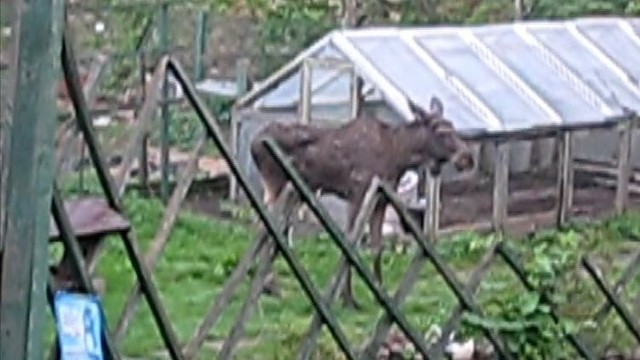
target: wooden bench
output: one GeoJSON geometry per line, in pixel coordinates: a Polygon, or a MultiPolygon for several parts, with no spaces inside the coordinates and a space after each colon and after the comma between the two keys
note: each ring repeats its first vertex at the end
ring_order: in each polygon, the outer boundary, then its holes
{"type": "MultiPolygon", "coordinates": [[[[130,229],[130,222],[119,213],[110,208],[105,199],[95,196],[66,200],[64,206],[72,227],[73,233],[77,239],[87,264],[91,262],[100,245],[102,239],[107,236],[117,234],[130,229]]],[[[50,267],[56,281],[56,289],[77,289],[79,285],[73,270],[71,253],[65,248],[61,261],[57,264],[50,267]]],[[[52,216],[50,216],[49,238],[52,243],[61,242],[60,232],[52,216]]]]}

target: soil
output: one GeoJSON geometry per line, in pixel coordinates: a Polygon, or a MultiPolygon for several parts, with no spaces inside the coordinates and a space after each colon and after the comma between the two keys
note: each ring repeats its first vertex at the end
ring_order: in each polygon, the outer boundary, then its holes
{"type": "MultiPolygon", "coordinates": [[[[442,188],[442,206],[440,212],[440,227],[444,228],[482,222],[491,220],[492,212],[493,183],[489,180],[475,182],[463,181],[444,184],[442,188]]],[[[557,199],[556,191],[557,183],[555,175],[551,173],[534,174],[527,173],[510,176],[508,211],[509,216],[528,215],[551,211],[556,207],[557,199]]],[[[591,175],[577,171],[575,175],[573,204],[570,215],[590,218],[611,212],[614,207],[615,189],[611,187],[604,187],[595,183],[591,175]]],[[[223,211],[221,204],[227,196],[226,181],[217,180],[209,185],[199,184],[191,190],[184,206],[195,211],[226,219],[230,218],[229,211],[223,211]]],[[[630,194],[630,206],[634,208],[640,208],[640,196],[630,194]]]]}

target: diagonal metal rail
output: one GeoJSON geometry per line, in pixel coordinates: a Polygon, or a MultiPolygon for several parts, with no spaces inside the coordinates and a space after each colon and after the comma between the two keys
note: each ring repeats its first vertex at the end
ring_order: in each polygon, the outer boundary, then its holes
{"type": "MultiPolygon", "coordinates": [[[[465,309],[481,316],[482,312],[462,285],[454,273],[436,251],[432,243],[428,241],[422,231],[401,201],[394,193],[388,184],[382,184],[381,189],[384,196],[396,211],[401,220],[408,225],[409,231],[418,244],[419,250],[412,261],[413,268],[410,267],[406,274],[403,283],[398,289],[395,295],[397,301],[393,304],[399,307],[410,291],[417,280],[417,274],[424,260],[420,260],[420,258],[429,259],[450,289],[451,289],[459,302],[465,309]]],[[[484,334],[493,345],[502,358],[509,359],[513,358],[504,346],[499,336],[495,331],[488,329],[483,329],[484,334]]],[[[378,323],[380,333],[387,331],[391,324],[390,320],[384,314],[378,323]]],[[[370,358],[377,350],[377,345],[375,341],[365,351],[364,358],[370,358]]],[[[380,341],[382,336],[374,340],[380,341]]]]}
{"type": "Polygon", "coordinates": [[[282,169],[301,197],[302,201],[311,209],[330,236],[333,241],[344,255],[373,294],[376,301],[407,336],[419,352],[425,359],[429,359],[429,354],[425,344],[422,338],[414,328],[410,325],[402,312],[394,305],[392,300],[387,293],[382,291],[378,285],[374,282],[372,272],[363,265],[362,259],[357,253],[353,244],[348,242],[344,233],[332,219],[324,207],[320,205],[313,193],[304,182],[300,176],[286,159],[283,153],[273,139],[265,139],[264,144],[282,169]]]}
{"type": "Polygon", "coordinates": [[[350,349],[348,340],[339,325],[335,317],[327,307],[317,289],[295,255],[287,246],[287,242],[283,235],[279,232],[275,222],[268,213],[264,204],[258,200],[247,179],[240,169],[240,166],[225,142],[222,132],[207,108],[203,103],[182,67],[175,60],[171,59],[168,64],[168,68],[182,87],[186,97],[205,127],[207,134],[214,142],[229,165],[231,172],[236,178],[241,188],[246,194],[250,204],[256,211],[260,219],[276,242],[278,250],[282,255],[308,298],[321,315],[324,323],[328,326],[330,332],[340,348],[348,359],[355,359],[355,355],[350,349]]]}
{"type": "MultiPolygon", "coordinates": [[[[356,245],[360,242],[364,235],[365,226],[371,215],[378,197],[379,180],[375,177],[369,186],[349,234],[349,238],[352,244],[356,245]]],[[[310,359],[316,347],[317,342],[322,326],[320,315],[315,312],[312,321],[307,331],[299,351],[298,358],[300,360],[310,359]]],[[[341,288],[345,286],[344,280],[349,264],[346,257],[342,256],[337,267],[337,271],[334,277],[330,281],[324,292],[324,299],[329,306],[337,300],[341,288]]]]}
{"type": "MultiPolygon", "coordinates": [[[[537,292],[535,288],[528,278],[522,266],[517,258],[516,254],[503,243],[501,241],[498,245],[496,250],[501,257],[516,275],[527,290],[537,292]]],[[[564,336],[567,340],[582,357],[590,360],[596,358],[580,339],[578,339],[574,334],[570,333],[563,329],[564,336]]],[[[559,323],[560,319],[555,309],[555,305],[548,294],[542,291],[540,300],[549,306],[550,310],[549,312],[554,322],[559,323]]]]}

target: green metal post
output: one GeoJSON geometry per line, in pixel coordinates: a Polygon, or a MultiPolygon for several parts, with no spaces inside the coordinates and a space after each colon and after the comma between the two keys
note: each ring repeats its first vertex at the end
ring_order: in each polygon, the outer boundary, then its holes
{"type": "Polygon", "coordinates": [[[44,359],[44,333],[46,313],[46,288],[48,272],[48,244],[49,214],[54,167],[55,101],[55,83],[58,78],[64,5],[63,0],[23,0],[15,2],[17,19],[15,28],[17,41],[11,88],[13,110],[11,127],[6,130],[12,134],[3,140],[4,149],[9,149],[6,158],[9,171],[6,175],[4,253],[1,273],[0,306],[0,359],[44,359]]]}
{"type": "Polygon", "coordinates": [[[197,23],[195,44],[194,55],[194,82],[202,79],[203,75],[203,58],[206,48],[206,44],[208,20],[208,13],[200,9],[197,16],[197,23]]]}
{"type": "MultiPolygon", "coordinates": [[[[169,94],[168,74],[165,74],[161,100],[161,115],[162,119],[161,138],[161,198],[165,205],[169,197],[169,141],[170,119],[169,106],[167,101],[169,94]]],[[[160,10],[159,27],[162,56],[166,55],[169,51],[169,33],[168,29],[169,25],[169,11],[167,3],[163,3],[160,10]]]]}

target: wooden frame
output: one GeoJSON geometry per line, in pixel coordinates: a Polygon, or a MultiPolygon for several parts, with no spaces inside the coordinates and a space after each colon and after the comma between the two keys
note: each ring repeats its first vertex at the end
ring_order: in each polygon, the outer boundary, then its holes
{"type": "Polygon", "coordinates": [[[64,21],[64,2],[59,0],[14,1],[17,18],[15,32],[13,72],[15,76],[11,79],[12,124],[2,143],[3,169],[9,170],[3,188],[3,227],[4,248],[2,252],[0,302],[0,359],[44,359],[44,336],[46,304],[49,211],[51,202],[54,167],[55,102],[54,91],[60,68],[59,58],[51,54],[60,54],[64,21]]]}

